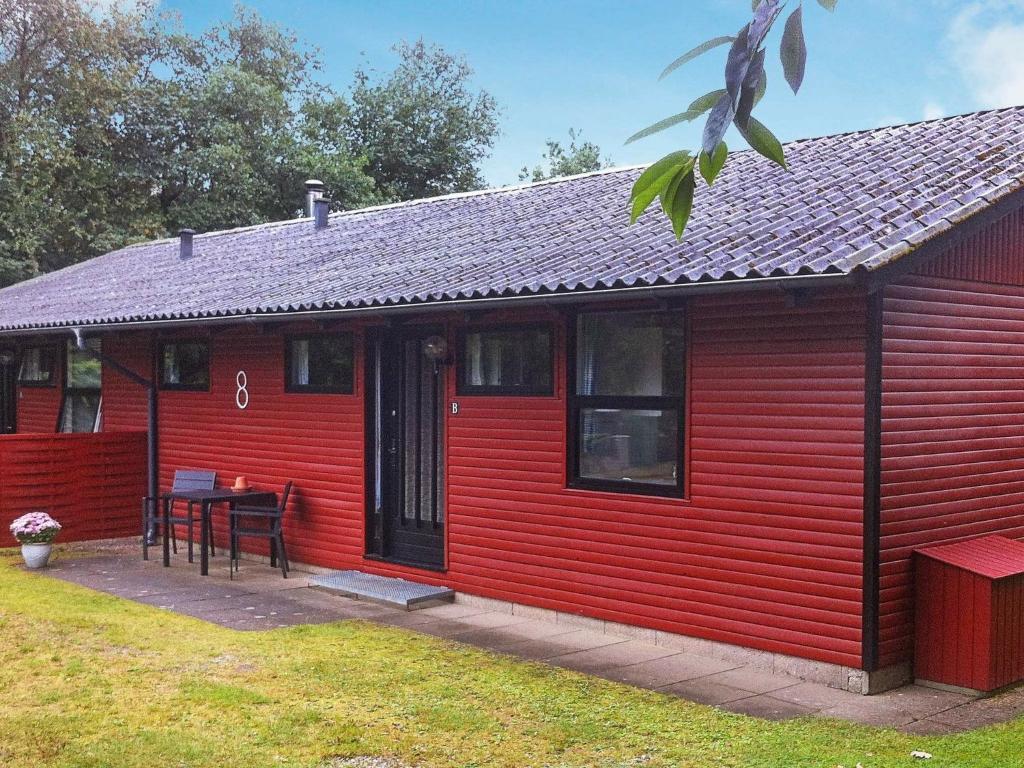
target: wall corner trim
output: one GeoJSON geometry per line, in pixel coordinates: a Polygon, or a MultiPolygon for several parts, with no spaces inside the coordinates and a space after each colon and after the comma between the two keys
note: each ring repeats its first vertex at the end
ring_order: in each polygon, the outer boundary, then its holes
{"type": "Polygon", "coordinates": [[[884,291],[877,291],[867,295],[866,316],[864,434],[863,539],[862,618],[862,668],[868,672],[876,671],[879,661],[880,564],[881,497],[882,386],[883,299],[884,291]]]}

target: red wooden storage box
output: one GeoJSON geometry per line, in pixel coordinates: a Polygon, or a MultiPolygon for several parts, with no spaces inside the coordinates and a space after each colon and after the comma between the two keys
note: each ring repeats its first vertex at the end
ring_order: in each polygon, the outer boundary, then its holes
{"type": "Polygon", "coordinates": [[[915,674],[918,681],[989,692],[1024,679],[1024,543],[999,536],[981,538],[915,551],[916,585],[915,674]]]}

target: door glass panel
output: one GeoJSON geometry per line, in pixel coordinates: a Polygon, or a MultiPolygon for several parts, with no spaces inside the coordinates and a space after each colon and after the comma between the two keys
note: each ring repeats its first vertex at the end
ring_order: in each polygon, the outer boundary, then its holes
{"type": "Polygon", "coordinates": [[[414,339],[405,341],[403,368],[403,444],[402,448],[404,496],[402,510],[402,523],[417,522],[424,524],[443,522],[442,485],[440,463],[442,410],[440,380],[440,371],[422,354],[422,340],[414,339]]]}
{"type": "Polygon", "coordinates": [[[420,461],[419,429],[418,429],[420,405],[418,395],[419,390],[420,360],[418,353],[418,342],[414,340],[406,340],[403,345],[404,368],[403,375],[402,410],[402,428],[403,432],[402,459],[403,489],[402,517],[403,522],[416,521],[416,507],[418,474],[416,470],[420,461]]]}

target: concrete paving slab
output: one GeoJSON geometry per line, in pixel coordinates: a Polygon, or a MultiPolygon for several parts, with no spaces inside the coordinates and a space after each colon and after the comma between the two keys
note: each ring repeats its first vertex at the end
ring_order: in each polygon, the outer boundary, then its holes
{"type": "Polygon", "coordinates": [[[976,700],[931,715],[927,719],[947,725],[951,732],[969,730],[1008,721],[1024,715],[1024,687],[1020,687],[1000,695],[976,700]]]}
{"type": "Polygon", "coordinates": [[[590,630],[576,630],[564,634],[538,640],[530,640],[508,647],[505,653],[526,659],[543,661],[577,651],[587,650],[620,643],[627,642],[625,638],[613,636],[590,630]]]}
{"type": "Polygon", "coordinates": [[[812,708],[774,698],[771,694],[762,694],[751,697],[740,699],[722,704],[722,708],[732,712],[773,721],[779,721],[812,715],[816,710],[812,708]]]}
{"type": "Polygon", "coordinates": [[[478,615],[484,613],[494,613],[487,608],[469,604],[461,603],[455,603],[420,609],[419,613],[437,618],[452,619],[458,619],[474,615],[478,615]]]}
{"type": "Polygon", "coordinates": [[[848,700],[864,698],[861,694],[836,689],[816,683],[802,682],[795,685],[773,691],[770,695],[775,698],[814,710],[835,706],[848,700]]]}
{"type": "Polygon", "coordinates": [[[661,692],[668,693],[697,703],[711,705],[720,705],[758,695],[748,691],[732,687],[725,684],[712,681],[707,677],[702,677],[673,684],[660,689],[661,692]]]}
{"type": "Polygon", "coordinates": [[[848,720],[867,725],[890,728],[898,728],[914,722],[917,718],[898,707],[888,706],[883,702],[877,701],[873,696],[860,696],[855,699],[845,699],[840,703],[833,706],[820,709],[816,714],[821,717],[848,720]]]}
{"type": "Polygon", "coordinates": [[[909,685],[901,688],[878,695],[878,700],[887,706],[891,706],[907,713],[917,719],[923,719],[975,700],[976,696],[950,691],[946,691],[915,685],[909,685]]]}
{"type": "Polygon", "coordinates": [[[735,668],[737,663],[685,653],[674,652],[672,655],[618,668],[608,670],[606,676],[610,679],[643,688],[656,689],[686,680],[691,680],[735,668]]]}
{"type": "Polygon", "coordinates": [[[635,640],[627,640],[624,642],[573,652],[548,659],[550,664],[600,676],[607,676],[612,670],[640,662],[650,661],[672,655],[674,650],[635,640]]]}
{"type": "Polygon", "coordinates": [[[562,625],[550,622],[525,619],[521,622],[511,625],[473,630],[460,635],[458,639],[462,642],[468,643],[478,647],[500,652],[509,647],[531,640],[539,640],[566,634],[576,631],[574,627],[562,625]]]}
{"type": "Polygon", "coordinates": [[[740,666],[733,669],[721,672],[708,676],[706,680],[712,683],[718,683],[757,694],[761,694],[779,690],[801,683],[799,679],[780,674],[776,674],[747,666],[740,666]]]}

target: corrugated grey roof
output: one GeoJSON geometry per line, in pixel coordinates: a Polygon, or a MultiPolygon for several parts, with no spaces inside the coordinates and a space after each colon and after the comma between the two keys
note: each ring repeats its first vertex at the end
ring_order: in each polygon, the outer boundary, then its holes
{"type": "Polygon", "coordinates": [[[902,126],[799,141],[787,144],[788,173],[750,151],[735,153],[713,190],[698,188],[699,201],[682,243],[676,242],[662,213],[652,210],[629,228],[626,199],[640,168],[617,169],[536,184],[435,198],[331,215],[328,228],[317,231],[308,218],[196,236],[194,258],[180,260],[177,238],[134,245],[0,291],[0,330],[350,308],[640,286],[802,275],[842,275],[878,269],[1022,186],[1024,175],[1024,108],[1009,108],[902,126]]]}

